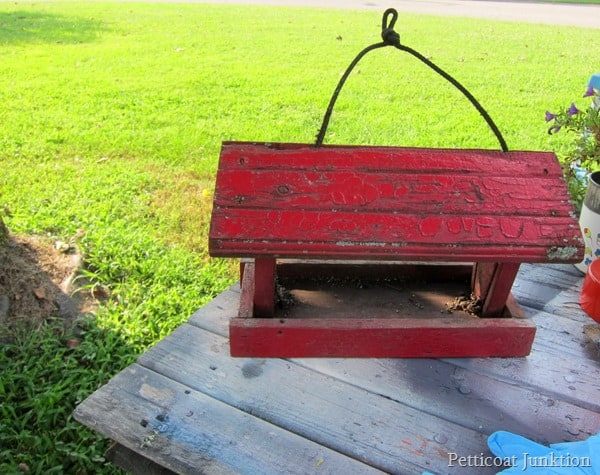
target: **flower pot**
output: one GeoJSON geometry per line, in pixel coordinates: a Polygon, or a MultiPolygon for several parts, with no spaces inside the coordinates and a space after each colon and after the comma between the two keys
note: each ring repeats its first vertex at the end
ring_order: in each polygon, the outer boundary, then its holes
{"type": "Polygon", "coordinates": [[[594,320],[600,324],[600,260],[594,260],[589,265],[588,269],[582,288],[580,295],[580,304],[583,310],[594,320]]]}
{"type": "Polygon", "coordinates": [[[585,244],[585,253],[583,261],[575,266],[582,272],[586,274],[589,266],[593,260],[600,256],[600,170],[590,174],[586,193],[582,207],[579,221],[585,244]]]}

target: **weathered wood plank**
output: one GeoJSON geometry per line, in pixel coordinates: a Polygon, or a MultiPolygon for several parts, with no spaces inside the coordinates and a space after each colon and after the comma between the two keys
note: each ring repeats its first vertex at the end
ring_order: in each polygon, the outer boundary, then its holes
{"type": "Polygon", "coordinates": [[[581,323],[569,318],[565,318],[542,311],[534,310],[527,307],[523,307],[525,311],[532,315],[531,321],[535,324],[542,337],[537,339],[537,343],[540,347],[540,351],[545,347],[560,351],[565,354],[565,358],[569,360],[573,358],[577,360],[585,360],[589,359],[591,355],[588,351],[587,345],[588,343],[583,337],[583,330],[586,323],[581,323]]]}
{"type": "Polygon", "coordinates": [[[584,276],[574,266],[566,265],[525,265],[513,289],[525,305],[540,310],[530,312],[537,327],[543,331],[546,336],[539,340],[540,344],[556,348],[577,358],[589,358],[594,359],[594,349],[593,342],[588,338],[582,338],[584,327],[594,321],[580,308],[579,297],[584,276]]]}
{"type": "Polygon", "coordinates": [[[192,314],[187,322],[222,336],[228,336],[230,319],[236,315],[240,302],[241,290],[240,289],[239,282],[234,284],[192,314]]]}
{"type": "MultiPolygon", "coordinates": [[[[399,401],[421,411],[486,434],[499,430],[511,431],[544,443],[563,440],[580,440],[600,430],[600,413],[563,400],[551,391],[541,391],[500,381],[492,376],[486,376],[457,366],[451,361],[424,359],[411,360],[401,359],[294,359],[293,362],[330,376],[342,379],[351,384],[399,401]]],[[[510,364],[512,360],[495,360],[500,364],[510,364]]]]}
{"type": "Polygon", "coordinates": [[[381,473],[375,469],[259,419],[248,413],[237,409],[138,365],[133,365],[120,373],[105,386],[80,404],[75,411],[76,419],[115,440],[122,445],[169,469],[182,474],[214,473],[220,474],[325,473],[381,473]]]}
{"type": "Polygon", "coordinates": [[[542,310],[549,313],[568,318],[583,323],[590,323],[591,319],[582,310],[579,303],[579,296],[584,276],[574,266],[566,265],[524,265],[514,286],[513,291],[523,305],[542,310]]]}
{"type": "Polygon", "coordinates": [[[359,209],[372,212],[404,213],[424,210],[431,214],[454,214],[526,216],[559,216],[568,217],[572,211],[564,191],[564,181],[545,176],[540,178],[495,176],[496,169],[480,175],[453,170],[443,174],[430,170],[423,172],[412,172],[399,168],[382,173],[377,170],[366,171],[359,174],[357,170],[297,171],[283,163],[280,168],[275,174],[273,169],[220,169],[218,192],[215,196],[215,205],[219,207],[251,207],[256,209],[297,208],[310,211],[359,209]],[[537,206],[531,207],[531,188],[536,190],[537,206]]]}
{"type": "Polygon", "coordinates": [[[273,317],[275,309],[275,292],[276,260],[273,258],[257,258],[254,263],[254,311],[253,315],[263,317],[273,317]]]}
{"type": "MultiPolygon", "coordinates": [[[[417,411],[401,402],[345,383],[280,359],[234,359],[229,356],[227,339],[190,325],[183,325],[168,338],[141,356],[139,364],[221,401],[285,429],[389,473],[419,473],[426,468],[442,474],[447,470],[448,452],[479,453],[486,450],[484,434],[417,411]]],[[[479,470],[464,473],[492,473],[479,470]]]]}
{"type": "Polygon", "coordinates": [[[250,262],[247,262],[242,265],[240,278],[241,286],[243,290],[239,296],[238,318],[252,318],[254,315],[254,306],[255,284],[254,274],[255,270],[254,261],[250,262]]]}
{"type": "MultiPolygon", "coordinates": [[[[500,364],[496,361],[489,359],[455,359],[451,362],[461,368],[494,378],[512,384],[517,384],[555,399],[566,401],[592,411],[600,413],[600,369],[596,361],[591,358],[591,353],[582,350],[580,357],[564,352],[554,346],[545,345],[542,337],[539,341],[535,341],[531,354],[526,359],[513,358],[500,364]]],[[[538,330],[538,336],[543,333],[538,330]]]]}
{"type": "Polygon", "coordinates": [[[319,318],[305,319],[257,318],[241,318],[230,320],[230,351],[232,356],[271,357],[293,358],[299,357],[414,358],[461,357],[489,357],[526,356],[530,352],[536,330],[534,326],[525,319],[513,318],[454,318],[433,316],[429,318],[382,318],[376,319],[330,318],[325,313],[319,318]]]}
{"type": "Polygon", "coordinates": [[[503,152],[494,150],[413,148],[407,147],[336,145],[324,145],[318,148],[307,144],[239,142],[223,142],[221,152],[222,168],[233,169],[244,169],[249,166],[256,169],[268,169],[281,168],[283,163],[287,169],[314,171],[347,170],[394,172],[400,167],[410,170],[426,173],[435,170],[440,174],[461,172],[466,174],[503,176],[510,178],[526,176],[533,177],[561,176],[561,169],[554,153],[519,151],[503,152]],[[448,160],[448,154],[453,154],[454,160],[448,160]]]}
{"type": "Polygon", "coordinates": [[[226,257],[243,257],[268,256],[298,258],[375,259],[412,260],[455,262],[483,261],[500,262],[580,262],[583,255],[579,227],[571,218],[549,217],[508,217],[489,215],[474,216],[446,215],[392,214],[344,211],[327,212],[296,209],[278,209],[267,212],[263,210],[222,208],[214,209],[209,244],[211,255],[226,257]]]}
{"type": "MultiPolygon", "coordinates": [[[[475,295],[483,301],[482,315],[486,317],[500,317],[504,312],[505,306],[513,284],[521,264],[512,262],[513,263],[477,263],[474,268],[475,276],[475,280],[480,282],[479,290],[476,285],[473,289],[475,295]],[[479,275],[480,269],[488,265],[493,266],[493,269],[489,277],[485,271],[486,278],[482,279],[479,275]],[[484,285],[481,285],[482,280],[487,280],[484,285]]],[[[516,354],[510,356],[521,356],[516,354]]]]}

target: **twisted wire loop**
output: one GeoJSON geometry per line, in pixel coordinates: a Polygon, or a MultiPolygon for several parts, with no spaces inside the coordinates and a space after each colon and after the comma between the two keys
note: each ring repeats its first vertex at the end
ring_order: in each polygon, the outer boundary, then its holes
{"type": "Polygon", "coordinates": [[[450,75],[414,49],[401,44],[400,39],[400,35],[393,29],[398,17],[398,13],[394,8],[389,8],[384,12],[382,20],[382,42],[371,45],[361,51],[350,64],[342,76],[336,87],[328,105],[322,124],[317,136],[315,145],[319,147],[322,145],[335,104],[340,93],[347,79],[354,68],[363,57],[371,51],[388,46],[392,46],[400,50],[408,53],[419,60],[439,74],[457,88],[467,98],[483,117],[496,137],[503,152],[508,152],[508,147],[500,131],[490,116],[477,100],[463,85],[450,75]]]}

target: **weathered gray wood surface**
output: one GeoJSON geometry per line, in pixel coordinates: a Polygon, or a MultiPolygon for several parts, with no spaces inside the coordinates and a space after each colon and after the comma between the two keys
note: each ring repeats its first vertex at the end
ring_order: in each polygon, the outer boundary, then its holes
{"type": "Polygon", "coordinates": [[[237,313],[239,293],[236,285],[193,314],[189,320],[81,404],[75,412],[76,419],[115,440],[126,454],[130,450],[161,466],[178,473],[361,473],[378,472],[414,474],[427,470],[437,473],[496,473],[494,467],[448,467],[448,454],[453,452],[461,456],[487,454],[486,437],[495,430],[510,430],[544,443],[584,439],[600,430],[600,365],[596,351],[583,334],[583,326],[593,322],[579,309],[578,298],[582,277],[572,266],[524,265],[512,292],[539,328],[532,353],[528,358],[488,359],[234,359],[228,355],[228,320],[237,313]]]}

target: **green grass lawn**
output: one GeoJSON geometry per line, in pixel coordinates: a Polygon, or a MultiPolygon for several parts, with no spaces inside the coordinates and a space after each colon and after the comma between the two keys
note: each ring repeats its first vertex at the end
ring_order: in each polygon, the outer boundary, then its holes
{"type": "MultiPolygon", "coordinates": [[[[90,283],[108,288],[111,298],[98,311],[94,319],[82,323],[81,345],[72,349],[63,343],[68,336],[52,323],[37,332],[19,330],[13,343],[0,346],[0,473],[15,473],[26,464],[33,473],[112,473],[101,458],[107,442],[71,420],[74,406],[234,280],[234,264],[207,257],[206,242],[214,176],[221,140],[313,142],[332,91],[345,67],[364,46],[379,41],[381,12],[219,6],[215,5],[70,2],[0,2],[0,206],[9,212],[3,217],[12,232],[70,241],[75,235],[86,260],[84,274],[90,283]]],[[[403,42],[421,52],[463,83],[492,115],[512,150],[564,150],[567,136],[548,137],[543,113],[581,100],[589,75],[597,71],[597,30],[402,14],[397,26],[403,42]]],[[[407,54],[389,48],[369,54],[352,74],[336,107],[325,143],[442,147],[499,148],[482,118],[459,92],[407,54]]]]}

